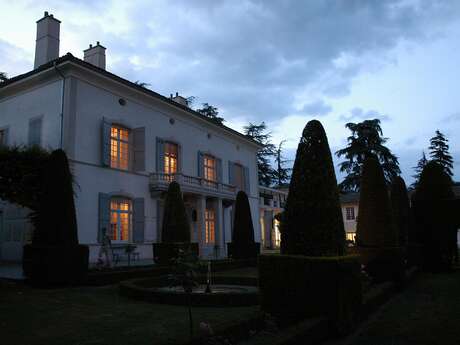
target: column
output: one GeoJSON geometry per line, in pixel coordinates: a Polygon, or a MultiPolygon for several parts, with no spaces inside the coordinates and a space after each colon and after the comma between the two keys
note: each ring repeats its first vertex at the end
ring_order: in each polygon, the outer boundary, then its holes
{"type": "Polygon", "coordinates": [[[198,211],[197,209],[198,215],[198,226],[197,233],[199,246],[200,256],[204,256],[205,253],[203,252],[204,248],[205,224],[205,218],[206,202],[206,198],[204,195],[200,195],[198,201],[197,200],[198,211]]]}

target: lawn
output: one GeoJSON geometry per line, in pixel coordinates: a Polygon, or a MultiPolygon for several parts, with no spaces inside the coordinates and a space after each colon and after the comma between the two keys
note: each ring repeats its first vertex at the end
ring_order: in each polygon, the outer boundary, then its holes
{"type": "Polygon", "coordinates": [[[447,274],[431,274],[423,273],[408,288],[388,302],[368,323],[363,325],[362,329],[354,336],[340,343],[358,345],[405,345],[410,344],[431,345],[435,344],[446,345],[460,344],[460,270],[456,269],[455,273],[447,274]]]}
{"type": "MultiPolygon", "coordinates": [[[[5,345],[65,344],[70,345],[99,344],[148,345],[174,344],[186,342],[189,334],[187,310],[185,306],[172,306],[139,302],[120,297],[116,286],[55,289],[35,289],[19,284],[0,282],[0,344],[5,345]]],[[[199,321],[207,321],[216,330],[256,314],[259,306],[252,307],[216,308],[193,308],[196,332],[198,332],[199,321]]]]}

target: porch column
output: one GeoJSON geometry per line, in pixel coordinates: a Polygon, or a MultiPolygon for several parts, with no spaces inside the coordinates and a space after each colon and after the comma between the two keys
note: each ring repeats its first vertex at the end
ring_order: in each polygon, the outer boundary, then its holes
{"type": "Polygon", "coordinates": [[[218,244],[220,248],[219,253],[219,257],[225,256],[225,245],[224,238],[225,240],[224,230],[223,207],[222,200],[221,198],[217,198],[216,217],[217,229],[216,244],[218,244]]]}
{"type": "Polygon", "coordinates": [[[203,248],[205,232],[205,219],[206,201],[206,197],[202,194],[197,201],[198,223],[197,235],[198,239],[200,254],[200,256],[203,256],[204,252],[203,253],[203,248]]]}

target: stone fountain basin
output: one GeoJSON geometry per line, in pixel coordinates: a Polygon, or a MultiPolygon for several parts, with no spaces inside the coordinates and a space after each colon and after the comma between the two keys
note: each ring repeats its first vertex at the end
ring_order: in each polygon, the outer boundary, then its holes
{"type": "MultiPolygon", "coordinates": [[[[212,293],[205,293],[206,283],[206,276],[198,277],[200,285],[194,289],[190,297],[192,305],[197,306],[213,306],[217,307],[234,306],[247,306],[259,304],[259,297],[257,283],[257,279],[248,277],[233,277],[227,276],[213,277],[211,287],[212,293]]],[[[119,286],[121,295],[154,303],[178,305],[187,305],[189,302],[189,297],[180,286],[170,286],[167,276],[134,279],[121,282],[119,286]]]]}

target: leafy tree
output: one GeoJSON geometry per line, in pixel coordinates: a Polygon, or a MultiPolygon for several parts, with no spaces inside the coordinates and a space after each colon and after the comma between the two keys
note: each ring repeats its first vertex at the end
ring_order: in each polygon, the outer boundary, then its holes
{"type": "Polygon", "coordinates": [[[274,171],[270,164],[270,159],[276,155],[276,151],[275,146],[271,142],[271,133],[267,132],[266,124],[263,122],[258,125],[251,123],[244,127],[244,134],[264,146],[259,150],[257,154],[258,170],[259,184],[269,187],[273,184],[275,172],[274,171]]]}
{"type": "Polygon", "coordinates": [[[448,140],[443,133],[436,129],[435,136],[430,139],[430,147],[429,145],[430,155],[431,159],[441,165],[444,169],[447,174],[452,177],[453,175],[452,168],[453,170],[453,159],[449,152],[448,140]]]}
{"type": "Polygon", "coordinates": [[[290,178],[290,172],[293,170],[290,168],[286,168],[285,165],[289,161],[284,158],[282,154],[282,146],[286,140],[282,140],[279,144],[277,149],[276,150],[275,157],[276,169],[274,169],[273,173],[273,177],[277,185],[278,186],[282,186],[288,183],[290,178]]]}
{"type": "Polygon", "coordinates": [[[359,191],[361,180],[363,165],[366,158],[369,154],[375,155],[382,166],[386,182],[390,184],[393,178],[400,174],[399,163],[397,157],[384,145],[388,140],[388,138],[382,137],[383,133],[381,128],[379,119],[374,119],[365,121],[358,123],[348,123],[344,126],[349,129],[352,133],[347,139],[348,143],[347,147],[336,152],[337,157],[343,157],[347,159],[339,164],[341,173],[346,171],[347,175],[339,186],[342,191],[359,191]]]}
{"type": "Polygon", "coordinates": [[[150,83],[142,82],[138,80],[137,81],[133,82],[137,85],[144,88],[148,88],[152,85],[150,83]]]}
{"type": "Polygon", "coordinates": [[[410,206],[407,188],[405,183],[402,177],[398,176],[393,181],[391,187],[391,203],[393,215],[394,222],[398,232],[399,236],[399,246],[403,247],[407,247],[410,216],[410,206]]]}
{"type": "Polygon", "coordinates": [[[258,254],[253,249],[255,248],[253,223],[251,213],[249,201],[247,195],[244,191],[238,191],[235,205],[232,242],[232,256],[236,259],[243,259],[255,256],[258,254]]]}
{"type": "Polygon", "coordinates": [[[298,254],[310,256],[328,256],[343,255],[344,251],[345,237],[343,219],[339,199],[339,193],[330,150],[326,134],[320,122],[312,119],[304,128],[297,150],[286,206],[282,218],[282,248],[284,254],[298,254]]]}
{"type": "Polygon", "coordinates": [[[162,228],[162,241],[166,243],[183,242],[190,242],[190,229],[180,186],[177,182],[174,181],[169,184],[165,205],[162,228]]]}
{"type": "Polygon", "coordinates": [[[5,72],[0,72],[0,83],[4,82],[8,80],[7,76],[5,72]]]}
{"type": "Polygon", "coordinates": [[[450,268],[453,256],[451,241],[452,238],[451,233],[456,230],[452,225],[452,217],[450,204],[453,200],[452,181],[442,165],[435,161],[430,161],[425,167],[421,175],[420,180],[412,199],[414,214],[415,229],[420,233],[417,237],[422,240],[423,250],[423,266],[426,270],[435,271],[442,271],[450,268]]]}
{"type": "Polygon", "coordinates": [[[414,178],[414,182],[411,185],[412,188],[416,188],[417,185],[420,179],[420,176],[424,168],[428,162],[424,151],[422,151],[422,156],[418,162],[416,167],[413,168],[415,172],[415,173],[412,177],[414,178]]]}
{"type": "Polygon", "coordinates": [[[218,124],[223,124],[224,120],[224,118],[219,116],[219,113],[218,108],[211,105],[207,103],[202,103],[202,108],[198,109],[196,109],[197,112],[212,120],[213,121],[218,124]]]}

